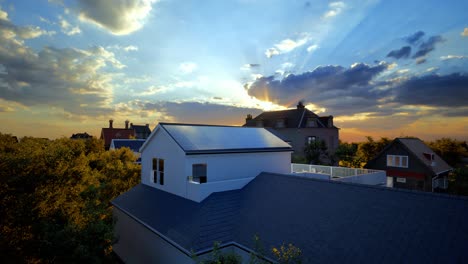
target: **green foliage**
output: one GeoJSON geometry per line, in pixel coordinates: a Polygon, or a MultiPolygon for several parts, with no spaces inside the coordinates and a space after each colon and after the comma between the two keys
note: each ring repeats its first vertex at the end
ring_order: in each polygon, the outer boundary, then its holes
{"type": "Polygon", "coordinates": [[[304,149],[305,158],[306,158],[308,164],[323,165],[330,165],[330,157],[326,143],[322,140],[315,140],[306,145],[304,149]]]}
{"type": "Polygon", "coordinates": [[[138,183],[140,178],[140,165],[134,164],[135,156],[127,149],[112,151],[104,151],[104,143],[98,139],[74,140],[63,138],[55,140],[24,138],[18,143],[11,136],[0,133],[0,204],[0,245],[2,258],[15,262],[86,262],[97,263],[111,261],[110,253],[113,240],[113,220],[109,201],[138,183]]]}
{"type": "Polygon", "coordinates": [[[359,159],[361,163],[361,167],[376,156],[390,143],[391,143],[391,140],[385,137],[382,137],[379,141],[375,141],[372,137],[368,136],[366,137],[367,141],[360,143],[359,144],[357,152],[358,159],[359,159]]]}
{"type": "Polygon", "coordinates": [[[358,144],[356,143],[348,143],[344,142],[344,143],[340,141],[339,145],[335,152],[336,157],[339,161],[339,165],[341,166],[354,168],[358,168],[361,166],[362,160],[358,155],[357,157],[358,144]]]}
{"type": "Polygon", "coordinates": [[[468,196],[468,167],[461,167],[463,168],[458,168],[453,171],[449,176],[449,181],[448,188],[447,192],[451,194],[468,196]]]}
{"type": "Polygon", "coordinates": [[[429,147],[451,166],[455,167],[461,163],[463,157],[468,155],[468,147],[466,142],[459,141],[454,139],[446,138],[442,138],[428,143],[429,147]]]}
{"type": "Polygon", "coordinates": [[[272,251],[274,255],[277,259],[279,264],[298,264],[302,263],[302,251],[291,243],[287,245],[289,246],[281,245],[280,249],[273,247],[272,251]]]}

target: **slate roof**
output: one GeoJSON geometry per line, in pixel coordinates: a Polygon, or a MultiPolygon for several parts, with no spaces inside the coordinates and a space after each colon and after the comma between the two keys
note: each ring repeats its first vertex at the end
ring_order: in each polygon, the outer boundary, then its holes
{"type": "Polygon", "coordinates": [[[128,147],[129,148],[134,152],[139,152],[140,147],[144,144],[145,140],[143,139],[114,139],[111,141],[111,145],[113,144],[115,149],[119,149],[124,147],[128,147]]]}
{"type": "Polygon", "coordinates": [[[112,204],[158,232],[163,236],[188,251],[202,251],[211,247],[214,241],[231,242],[255,249],[252,237],[258,234],[268,256],[272,259],[271,248],[280,246],[284,243],[292,243],[302,251],[303,263],[466,263],[468,259],[468,199],[463,197],[328,181],[269,173],[262,173],[242,189],[211,194],[207,199],[199,203],[141,184],[113,200],[112,204]]]}
{"type": "Polygon", "coordinates": [[[373,159],[368,162],[368,164],[373,164],[373,162],[383,155],[387,155],[387,150],[394,144],[401,144],[432,172],[436,175],[446,171],[452,170],[452,167],[447,164],[444,160],[433,151],[421,140],[417,138],[397,138],[389,144],[373,159]],[[432,161],[425,157],[424,154],[425,153],[434,155],[435,166],[432,166],[432,161]]]}
{"type": "Polygon", "coordinates": [[[134,125],[133,122],[130,126],[130,128],[135,130],[135,134],[140,134],[145,135],[147,136],[151,134],[151,129],[150,131],[149,125],[134,125]]]}
{"type": "MultiPolygon", "coordinates": [[[[204,125],[192,124],[159,123],[159,127],[165,130],[169,135],[181,148],[187,155],[200,154],[235,153],[260,152],[292,151],[292,147],[282,140],[263,128],[254,128],[227,126],[204,125]]],[[[141,147],[143,151],[146,144],[141,147]]],[[[151,140],[152,136],[150,136],[147,141],[151,140]]]]}
{"type": "MultiPolygon", "coordinates": [[[[244,126],[249,127],[257,127],[257,121],[263,121],[263,127],[275,127],[278,120],[284,120],[286,128],[307,128],[307,118],[316,118],[318,122],[317,123],[317,128],[326,128],[328,124],[328,119],[334,117],[328,116],[320,117],[311,111],[305,108],[299,108],[295,109],[292,109],[276,111],[270,111],[264,112],[257,116],[251,120],[247,120],[244,126]]],[[[333,128],[337,128],[334,125],[333,128]]]]}
{"type": "Polygon", "coordinates": [[[436,174],[450,170],[452,170],[452,167],[448,165],[445,161],[427,146],[424,142],[417,138],[397,138],[396,140],[403,144],[409,150],[423,163],[431,170],[436,174]],[[432,161],[426,158],[423,153],[433,154],[434,156],[435,165],[431,166],[432,161]]]}
{"type": "Polygon", "coordinates": [[[134,130],[132,129],[118,128],[102,128],[101,135],[101,139],[104,139],[105,146],[109,147],[112,140],[113,139],[128,139],[134,136],[135,134],[134,130]]]}

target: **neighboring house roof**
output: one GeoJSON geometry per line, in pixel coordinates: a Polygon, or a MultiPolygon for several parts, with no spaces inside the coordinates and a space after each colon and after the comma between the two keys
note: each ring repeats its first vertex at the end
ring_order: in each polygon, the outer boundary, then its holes
{"type": "Polygon", "coordinates": [[[113,139],[111,143],[111,145],[113,145],[115,149],[119,149],[125,147],[131,148],[130,149],[134,152],[139,152],[140,147],[144,144],[145,140],[143,139],[113,139]]]}
{"type": "Polygon", "coordinates": [[[72,139],[88,139],[94,137],[90,135],[86,132],[82,133],[77,133],[72,135],[71,138],[72,139]]]}
{"type": "MultiPolygon", "coordinates": [[[[320,117],[311,111],[304,107],[299,107],[296,109],[292,109],[276,111],[272,111],[264,112],[254,118],[250,120],[246,120],[246,124],[243,126],[252,127],[257,126],[257,121],[262,121],[264,127],[275,127],[279,120],[284,120],[284,124],[285,128],[306,128],[308,118],[315,118],[317,121],[317,128],[327,128],[328,124],[328,120],[333,118],[332,116],[320,117]]],[[[334,125],[332,128],[336,128],[334,125]]]]}
{"type": "Polygon", "coordinates": [[[372,160],[368,163],[371,163],[382,155],[386,155],[389,148],[394,144],[401,144],[410,152],[422,163],[430,170],[436,175],[454,169],[447,164],[444,160],[433,151],[421,140],[417,138],[397,138],[387,146],[372,160]],[[424,154],[432,154],[434,157],[434,162],[428,158],[424,154]]]}
{"type": "Polygon", "coordinates": [[[101,135],[101,139],[104,139],[105,143],[105,145],[109,146],[113,138],[114,139],[130,139],[128,138],[134,137],[135,133],[133,129],[117,128],[102,128],[101,135]]]}
{"type": "Polygon", "coordinates": [[[304,263],[350,263],[396,263],[400,262],[415,263],[460,263],[468,261],[468,252],[465,248],[468,242],[468,198],[346,183],[342,183],[263,172],[242,189],[211,194],[207,199],[199,203],[141,184],[113,200],[113,205],[187,254],[192,250],[199,253],[208,251],[216,240],[224,244],[231,243],[252,249],[256,249],[252,238],[257,234],[264,247],[266,256],[272,258],[271,248],[290,243],[301,249],[304,263]]]}
{"type": "Polygon", "coordinates": [[[137,125],[131,124],[130,128],[134,129],[136,134],[148,134],[148,136],[151,132],[151,131],[148,125],[137,125]]]}
{"type": "MultiPolygon", "coordinates": [[[[160,123],[155,130],[159,128],[164,129],[170,136],[181,148],[187,155],[196,154],[240,153],[253,152],[264,152],[287,151],[292,151],[292,147],[282,140],[263,128],[256,128],[225,126],[205,125],[191,124],[160,123]]],[[[154,131],[147,140],[147,142],[151,140],[155,133],[154,131]]],[[[142,151],[148,143],[142,145],[142,151]]]]}

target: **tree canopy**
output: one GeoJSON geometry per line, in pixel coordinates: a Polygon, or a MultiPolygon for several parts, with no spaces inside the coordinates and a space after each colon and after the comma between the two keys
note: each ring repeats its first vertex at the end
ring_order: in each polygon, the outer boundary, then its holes
{"type": "Polygon", "coordinates": [[[109,201],[138,183],[140,179],[140,165],[134,163],[136,158],[131,150],[125,148],[114,151],[105,151],[103,142],[97,139],[75,140],[63,138],[52,140],[25,137],[18,142],[15,137],[0,133],[0,237],[1,259],[16,262],[85,262],[100,263],[112,260],[113,226],[111,207],[109,201]]]}

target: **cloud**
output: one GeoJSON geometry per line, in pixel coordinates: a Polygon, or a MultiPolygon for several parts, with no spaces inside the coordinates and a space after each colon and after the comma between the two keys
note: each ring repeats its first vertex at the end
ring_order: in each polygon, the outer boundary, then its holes
{"type": "Polygon", "coordinates": [[[322,18],[326,19],[334,17],[340,14],[345,7],[346,6],[344,2],[333,2],[329,4],[329,10],[323,14],[322,18]]]}
{"type": "Polygon", "coordinates": [[[52,36],[57,32],[44,30],[37,26],[17,26],[8,20],[8,13],[0,9],[0,29],[4,32],[0,37],[5,38],[12,40],[14,39],[15,41],[22,42],[23,39],[32,39],[37,38],[41,36],[52,36]],[[20,39],[15,38],[19,37],[20,39]]]}
{"type": "Polygon", "coordinates": [[[130,45],[128,46],[122,48],[127,52],[132,51],[138,51],[138,47],[133,45],[130,45]]]}
{"type": "Polygon", "coordinates": [[[408,58],[410,56],[411,52],[411,47],[409,46],[405,46],[398,50],[392,50],[392,51],[388,53],[386,57],[392,57],[396,59],[404,58],[408,58]]]}
{"type": "Polygon", "coordinates": [[[192,62],[184,62],[179,65],[179,69],[182,73],[183,74],[188,74],[194,72],[198,67],[196,63],[192,62]]]}
{"type": "Polygon", "coordinates": [[[312,52],[319,48],[320,47],[316,44],[315,44],[313,45],[312,45],[307,48],[307,52],[311,53],[312,52]]]}
{"type": "Polygon", "coordinates": [[[10,20],[8,18],[8,13],[2,10],[0,5],[0,20],[4,20],[6,21],[10,20]]]}
{"type": "Polygon", "coordinates": [[[15,102],[28,107],[39,105],[47,105],[51,107],[59,108],[68,113],[83,115],[101,115],[112,111],[109,105],[112,99],[113,75],[104,71],[104,69],[119,69],[126,67],[116,59],[113,53],[101,47],[92,47],[88,49],[83,49],[46,47],[38,51],[31,49],[20,38],[25,36],[14,34],[24,28],[7,23],[0,23],[0,31],[5,33],[0,35],[0,42],[2,46],[0,50],[0,60],[4,68],[0,77],[0,98],[9,101],[15,102]]]}
{"type": "Polygon", "coordinates": [[[417,57],[416,62],[417,65],[422,64],[428,61],[424,58],[418,58],[417,57]]]}
{"type": "Polygon", "coordinates": [[[340,66],[320,66],[311,71],[305,72],[298,75],[290,74],[281,79],[275,79],[275,76],[260,77],[251,84],[247,86],[248,94],[260,100],[268,101],[287,106],[291,106],[296,104],[300,100],[316,104],[326,108],[332,108],[337,113],[346,113],[350,111],[358,112],[367,111],[371,108],[375,107],[376,101],[389,92],[378,90],[371,90],[373,79],[390,67],[387,63],[382,62],[373,66],[361,63],[354,64],[348,68],[340,66]]]}
{"type": "Polygon", "coordinates": [[[461,36],[466,37],[468,36],[468,28],[464,28],[464,29],[460,34],[461,36]]]}
{"type": "Polygon", "coordinates": [[[107,30],[116,35],[127,35],[140,29],[147,19],[152,9],[152,4],[157,1],[153,0],[116,0],[112,1],[102,0],[78,0],[79,11],[79,20],[91,23],[107,30]]]}
{"type": "Polygon", "coordinates": [[[251,63],[249,64],[244,64],[240,69],[244,71],[248,71],[254,68],[256,68],[260,67],[260,64],[251,63]]]}
{"type": "Polygon", "coordinates": [[[441,56],[440,59],[443,60],[461,59],[468,59],[468,56],[456,55],[449,55],[445,56],[441,56]]]}
{"type": "Polygon", "coordinates": [[[413,34],[405,38],[405,39],[408,43],[413,45],[417,43],[425,34],[423,31],[418,31],[413,34]]]}
{"type": "Polygon", "coordinates": [[[75,35],[81,33],[81,29],[77,26],[73,26],[66,20],[61,17],[59,19],[59,24],[63,33],[69,36],[75,35]]]}
{"type": "Polygon", "coordinates": [[[435,49],[435,45],[444,41],[444,39],[440,36],[433,36],[428,39],[428,40],[424,42],[419,46],[419,50],[413,55],[413,58],[417,58],[422,57],[426,55],[435,49]]]}
{"type": "Polygon", "coordinates": [[[468,88],[468,77],[466,74],[456,73],[446,75],[442,75],[432,74],[419,77],[415,76],[400,84],[395,86],[393,90],[395,93],[395,101],[400,103],[412,105],[440,106],[449,107],[466,107],[468,104],[468,88]]]}
{"type": "Polygon", "coordinates": [[[274,47],[266,50],[265,54],[267,58],[271,58],[273,56],[281,54],[288,53],[297,48],[305,44],[309,41],[310,37],[306,34],[304,36],[296,40],[289,39],[285,39],[280,42],[276,44],[274,44],[274,47]]]}

